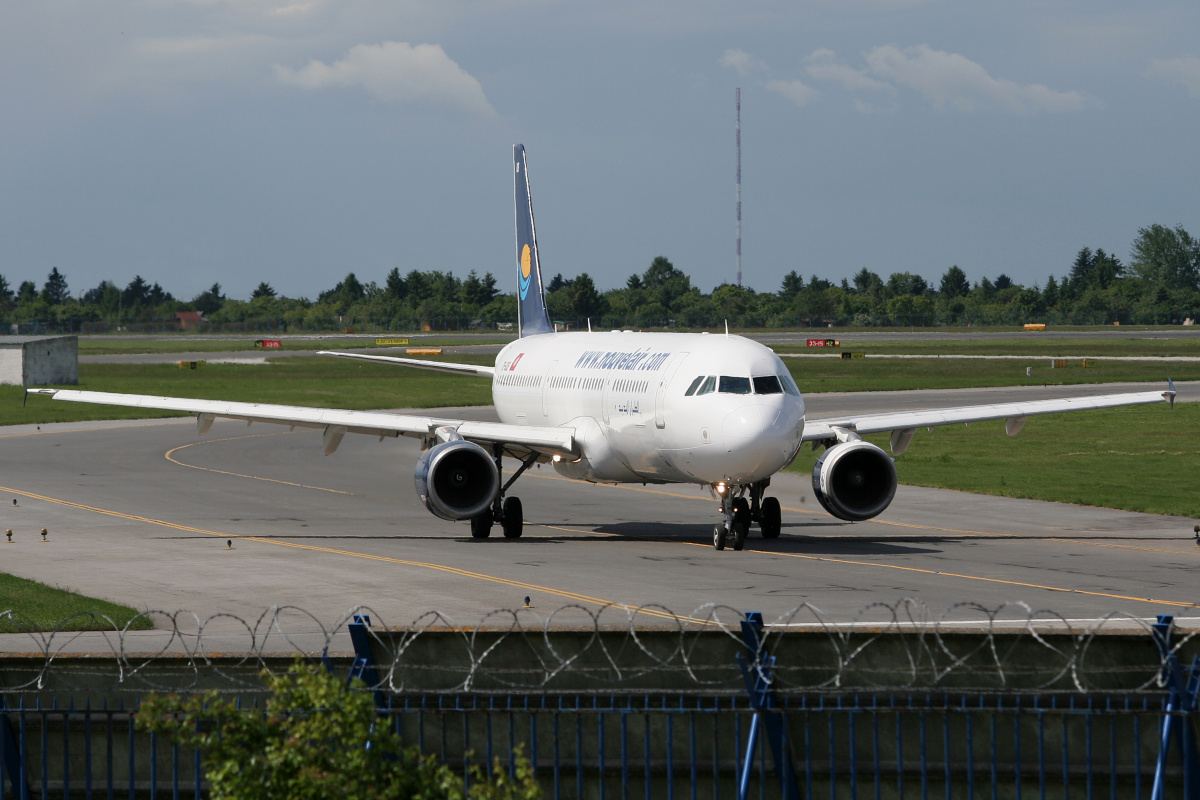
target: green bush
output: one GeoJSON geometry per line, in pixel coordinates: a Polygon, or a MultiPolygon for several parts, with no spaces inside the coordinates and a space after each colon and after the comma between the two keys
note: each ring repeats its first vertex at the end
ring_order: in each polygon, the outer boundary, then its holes
{"type": "Polygon", "coordinates": [[[533,800],[542,796],[527,758],[519,757],[513,779],[497,760],[489,777],[480,766],[471,770],[469,791],[463,778],[412,747],[405,748],[385,718],[377,715],[372,694],[360,685],[350,687],[321,667],[297,660],[283,676],[264,675],[271,693],[264,709],[238,709],[233,701],[221,699],[215,692],[184,697],[151,695],[137,713],[138,729],[163,734],[176,744],[200,750],[212,798],[246,800],[310,800],[340,798],[406,800],[533,800]]]}

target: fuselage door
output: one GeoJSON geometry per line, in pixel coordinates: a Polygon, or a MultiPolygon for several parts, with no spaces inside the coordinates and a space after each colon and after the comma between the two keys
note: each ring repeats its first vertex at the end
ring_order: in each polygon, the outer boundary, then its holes
{"type": "Polygon", "coordinates": [[[556,371],[559,361],[554,361],[547,372],[542,383],[542,409],[544,417],[549,418],[550,414],[550,410],[553,403],[551,396],[556,375],[556,371]]]}
{"type": "Polygon", "coordinates": [[[665,414],[666,398],[666,391],[681,363],[690,353],[685,351],[674,354],[664,369],[659,373],[660,378],[655,398],[655,424],[657,428],[662,429],[666,426],[665,414]]]}

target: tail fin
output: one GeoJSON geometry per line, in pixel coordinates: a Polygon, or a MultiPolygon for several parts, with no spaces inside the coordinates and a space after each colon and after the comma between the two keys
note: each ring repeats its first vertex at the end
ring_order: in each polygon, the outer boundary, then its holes
{"type": "Polygon", "coordinates": [[[517,143],[514,147],[515,175],[515,204],[518,283],[519,336],[524,336],[555,332],[546,308],[539,261],[524,146],[517,143]]]}

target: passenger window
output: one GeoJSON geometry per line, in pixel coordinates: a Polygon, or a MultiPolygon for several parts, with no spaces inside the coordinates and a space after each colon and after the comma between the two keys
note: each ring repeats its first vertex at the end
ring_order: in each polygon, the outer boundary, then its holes
{"type": "Polygon", "coordinates": [[[800,393],[794,381],[789,374],[786,373],[779,376],[780,379],[786,392],[795,396],[800,396],[800,393]]]}
{"type": "Polygon", "coordinates": [[[773,394],[782,393],[783,391],[778,378],[772,374],[768,376],[754,377],[753,379],[754,389],[756,394],[773,394]]]}
{"type": "Polygon", "coordinates": [[[748,377],[732,376],[720,376],[719,390],[721,393],[744,394],[751,394],[751,382],[748,377]]]}
{"type": "Polygon", "coordinates": [[[705,376],[699,376],[695,378],[686,391],[685,396],[692,396],[699,387],[705,376]]]}
{"type": "Polygon", "coordinates": [[[709,376],[705,378],[703,383],[696,393],[697,396],[711,393],[715,390],[716,384],[716,380],[715,376],[709,376]]]}

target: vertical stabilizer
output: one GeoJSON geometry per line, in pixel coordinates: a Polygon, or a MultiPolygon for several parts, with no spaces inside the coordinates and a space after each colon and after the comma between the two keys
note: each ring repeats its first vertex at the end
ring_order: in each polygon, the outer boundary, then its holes
{"type": "Polygon", "coordinates": [[[535,230],[524,145],[514,145],[515,179],[516,252],[518,277],[519,336],[525,336],[553,332],[554,328],[549,318],[545,302],[535,230]]]}

